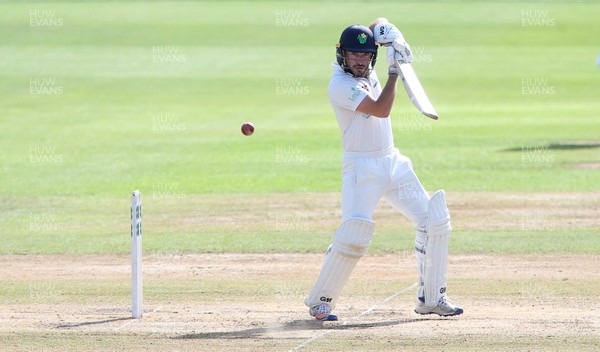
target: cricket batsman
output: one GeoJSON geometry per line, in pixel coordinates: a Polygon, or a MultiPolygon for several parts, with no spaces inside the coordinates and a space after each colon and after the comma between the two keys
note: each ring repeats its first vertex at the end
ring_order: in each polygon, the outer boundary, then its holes
{"type": "Polygon", "coordinates": [[[441,316],[451,316],[463,314],[463,309],[450,303],[447,296],[447,266],[448,246],[451,229],[449,212],[443,190],[437,191],[430,197],[413,171],[411,160],[394,147],[390,115],[394,101],[399,73],[399,63],[410,63],[412,59],[410,47],[399,30],[384,18],[378,18],[368,28],[361,25],[352,25],[343,30],[336,48],[336,61],[333,65],[333,74],[329,84],[329,98],[342,134],[343,155],[342,160],[342,221],[326,253],[321,271],[305,302],[312,316],[320,321],[337,320],[337,316],[331,314],[355,265],[366,253],[375,228],[371,215],[382,197],[412,222],[416,229],[415,251],[419,280],[415,312],[419,314],[437,314],[441,316]],[[377,57],[378,45],[387,46],[388,80],[383,88],[374,69],[377,57]]]}

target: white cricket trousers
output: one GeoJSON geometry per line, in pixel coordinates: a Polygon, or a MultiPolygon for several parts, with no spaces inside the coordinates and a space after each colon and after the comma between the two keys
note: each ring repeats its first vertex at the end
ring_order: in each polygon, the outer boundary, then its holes
{"type": "MultiPolygon", "coordinates": [[[[419,276],[419,289],[417,295],[422,298],[424,293],[423,287],[424,247],[427,243],[426,230],[429,207],[429,197],[414,172],[409,158],[400,154],[398,149],[392,147],[386,151],[371,153],[344,153],[342,177],[342,225],[336,232],[333,243],[329,248],[320,274],[304,304],[311,307],[327,301],[333,309],[343,288],[355,265],[364,253],[363,249],[365,237],[357,237],[357,230],[350,233],[339,233],[346,221],[360,219],[372,222],[372,214],[381,198],[385,199],[397,210],[406,216],[417,229],[415,248],[417,252],[421,250],[422,254],[417,254],[417,264],[419,276]],[[355,250],[358,246],[360,251],[352,256],[341,253],[339,248],[355,250]],[[363,241],[357,244],[357,239],[363,241]],[[338,245],[336,249],[336,237],[338,245]]],[[[370,241],[373,229],[366,240],[370,241]]]]}
{"type": "Polygon", "coordinates": [[[429,196],[414,173],[411,160],[407,157],[401,154],[397,148],[391,148],[385,151],[370,153],[357,153],[345,152],[342,161],[342,222],[350,219],[357,218],[372,221],[372,215],[380,199],[384,198],[394,208],[408,218],[417,230],[425,228],[427,223],[429,196]]]}

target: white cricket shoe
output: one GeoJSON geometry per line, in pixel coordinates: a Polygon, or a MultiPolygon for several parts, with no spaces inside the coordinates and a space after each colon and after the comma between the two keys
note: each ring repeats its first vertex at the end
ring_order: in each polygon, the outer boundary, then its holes
{"type": "Polygon", "coordinates": [[[338,321],[337,316],[330,314],[332,310],[332,308],[327,304],[323,303],[310,307],[309,312],[309,314],[319,321],[338,321]]]}
{"type": "Polygon", "coordinates": [[[415,312],[419,314],[425,315],[430,314],[437,314],[441,316],[452,316],[459,315],[463,314],[463,308],[451,304],[445,297],[441,297],[439,301],[438,305],[432,308],[426,306],[424,302],[424,298],[419,298],[418,302],[415,308],[415,312]]]}

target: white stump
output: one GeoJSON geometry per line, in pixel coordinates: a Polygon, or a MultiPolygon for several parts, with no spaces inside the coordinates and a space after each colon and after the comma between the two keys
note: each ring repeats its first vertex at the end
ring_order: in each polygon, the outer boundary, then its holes
{"type": "Polygon", "coordinates": [[[131,278],[132,286],[132,318],[135,319],[140,318],[143,314],[143,296],[142,273],[142,225],[141,202],[141,192],[137,190],[131,194],[131,244],[132,274],[131,278]]]}

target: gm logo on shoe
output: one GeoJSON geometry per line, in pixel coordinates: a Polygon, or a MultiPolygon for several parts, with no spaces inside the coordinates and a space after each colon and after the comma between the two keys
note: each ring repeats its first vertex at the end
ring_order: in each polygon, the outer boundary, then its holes
{"type": "Polygon", "coordinates": [[[442,287],[440,290],[440,294],[444,294],[446,291],[446,287],[442,287]]]}
{"type": "Polygon", "coordinates": [[[324,297],[320,297],[320,301],[323,302],[330,303],[332,300],[332,298],[330,298],[323,296],[324,297]]]}

